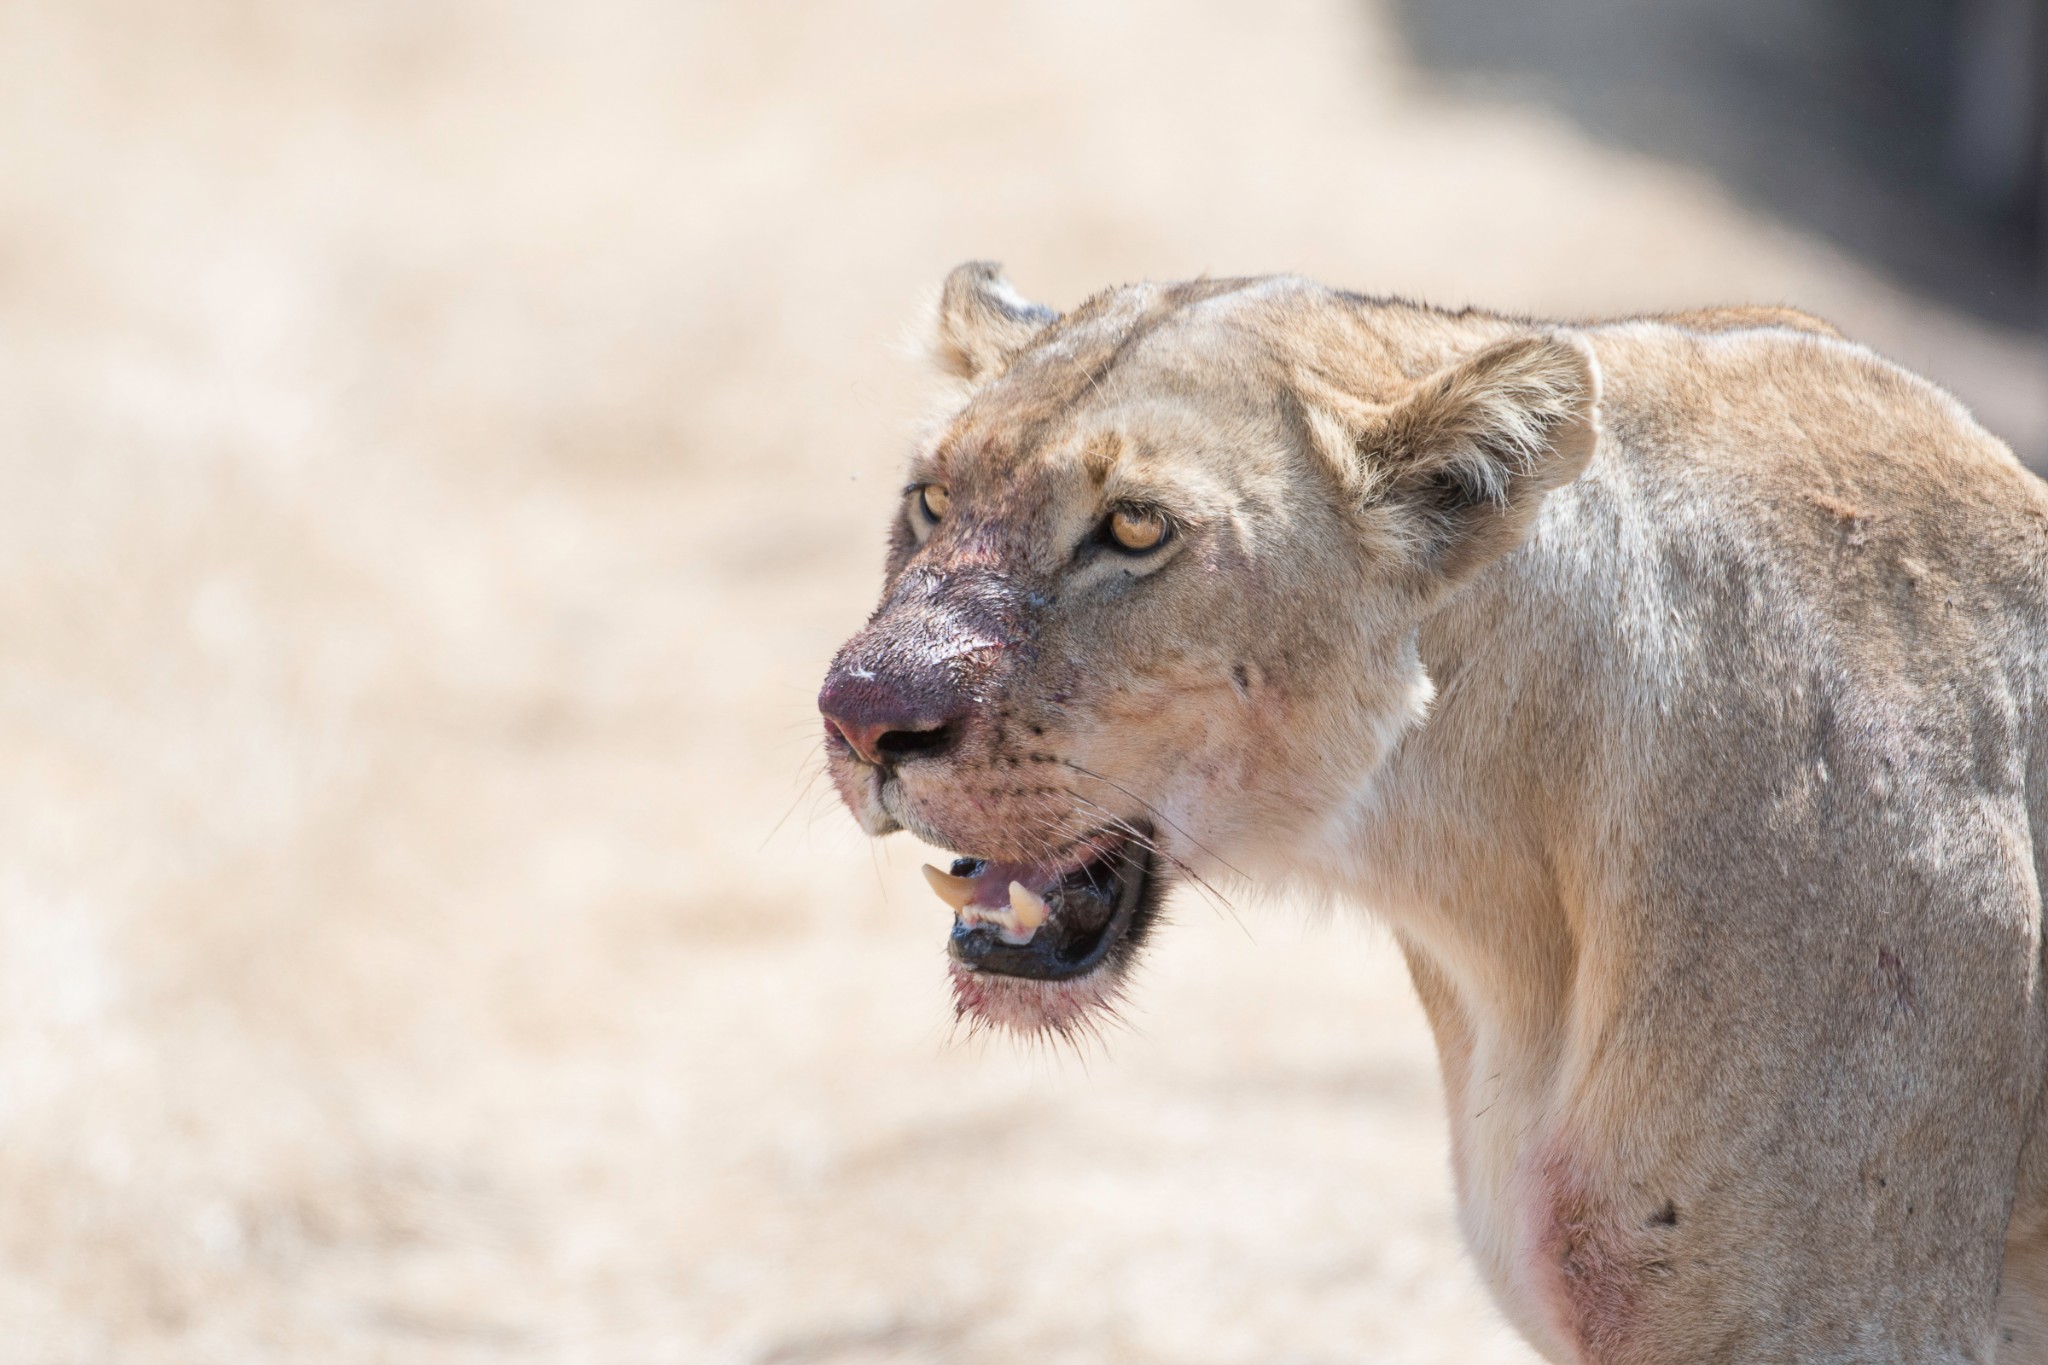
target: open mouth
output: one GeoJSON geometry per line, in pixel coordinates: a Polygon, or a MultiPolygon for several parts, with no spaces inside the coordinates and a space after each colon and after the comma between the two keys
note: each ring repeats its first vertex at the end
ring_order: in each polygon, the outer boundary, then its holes
{"type": "Polygon", "coordinates": [[[928,865],[924,871],[935,892],[955,910],[948,953],[965,970],[1044,981],[1070,981],[1125,959],[1139,945],[1156,911],[1159,889],[1149,837],[1144,834],[1086,841],[1081,863],[1035,864],[960,857],[944,872],[928,865]]]}

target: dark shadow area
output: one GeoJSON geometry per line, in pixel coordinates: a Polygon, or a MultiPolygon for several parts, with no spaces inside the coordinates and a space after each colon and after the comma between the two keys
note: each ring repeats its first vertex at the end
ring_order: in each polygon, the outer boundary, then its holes
{"type": "Polygon", "coordinates": [[[2048,0],[1394,0],[1394,10],[1419,61],[1465,88],[1550,103],[1606,141],[1710,170],[1753,205],[1841,244],[1908,288],[1986,320],[2038,334],[2048,331],[2048,294],[2043,265],[2043,85],[2048,66],[2048,0]]]}

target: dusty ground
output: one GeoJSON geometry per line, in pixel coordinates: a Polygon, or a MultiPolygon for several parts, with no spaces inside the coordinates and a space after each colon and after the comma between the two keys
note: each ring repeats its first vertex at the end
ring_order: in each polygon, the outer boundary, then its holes
{"type": "Polygon", "coordinates": [[[1920,304],[1827,247],[1753,216],[1702,174],[1604,149],[1548,113],[1437,89],[1406,62],[1377,10],[1335,4],[950,6],[388,3],[342,6],[27,0],[0,19],[0,1189],[0,1359],[9,1362],[1240,1362],[1525,1360],[1455,1249],[1433,1060],[1396,964],[1368,926],[1245,902],[1238,922],[1191,902],[1138,985],[1135,1029],[1086,1061],[948,1039],[938,910],[915,878],[918,849],[867,846],[814,786],[812,694],[826,657],[867,608],[903,436],[925,393],[897,338],[947,266],[989,255],[1056,304],[1122,277],[1293,268],[1366,289],[1577,313],[1748,299],[1797,301],[1943,379],[2028,450],[2048,451],[2048,374],[2040,344],[1920,304]]]}

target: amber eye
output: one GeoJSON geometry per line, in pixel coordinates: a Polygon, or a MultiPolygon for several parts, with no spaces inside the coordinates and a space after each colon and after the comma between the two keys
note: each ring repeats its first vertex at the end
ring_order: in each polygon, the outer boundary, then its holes
{"type": "Polygon", "coordinates": [[[1128,552],[1141,553],[1158,547],[1166,537],[1168,526],[1165,518],[1160,512],[1143,509],[1123,508],[1114,512],[1109,519],[1108,528],[1110,537],[1119,548],[1128,552]]]}
{"type": "Polygon", "coordinates": [[[924,484],[918,490],[919,509],[928,521],[935,522],[943,518],[950,504],[950,496],[948,491],[943,485],[933,484],[924,484]]]}

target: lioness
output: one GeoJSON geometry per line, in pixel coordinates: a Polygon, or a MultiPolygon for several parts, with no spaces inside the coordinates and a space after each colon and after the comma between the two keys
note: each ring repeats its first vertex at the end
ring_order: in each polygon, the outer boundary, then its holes
{"type": "Polygon", "coordinates": [[[1018,298],[991,265],[965,265],[944,284],[935,349],[967,389],[958,411],[916,455],[892,534],[882,605],[834,661],[820,699],[832,778],[869,833],[903,829],[964,855],[932,884],[956,909],[950,964],[962,1014],[1020,1030],[1073,1030],[1115,997],[1171,881],[1225,875],[1306,887],[1373,908],[1397,934],[1440,1048],[1464,1235],[1506,1314],[1555,1362],[2048,1360],[2048,1209],[2041,898],[2048,792],[2048,491],[1944,392],[1795,311],[1742,308],[1570,326],[1358,296],[1287,277],[1116,287],[1062,316],[1018,298]]]}

